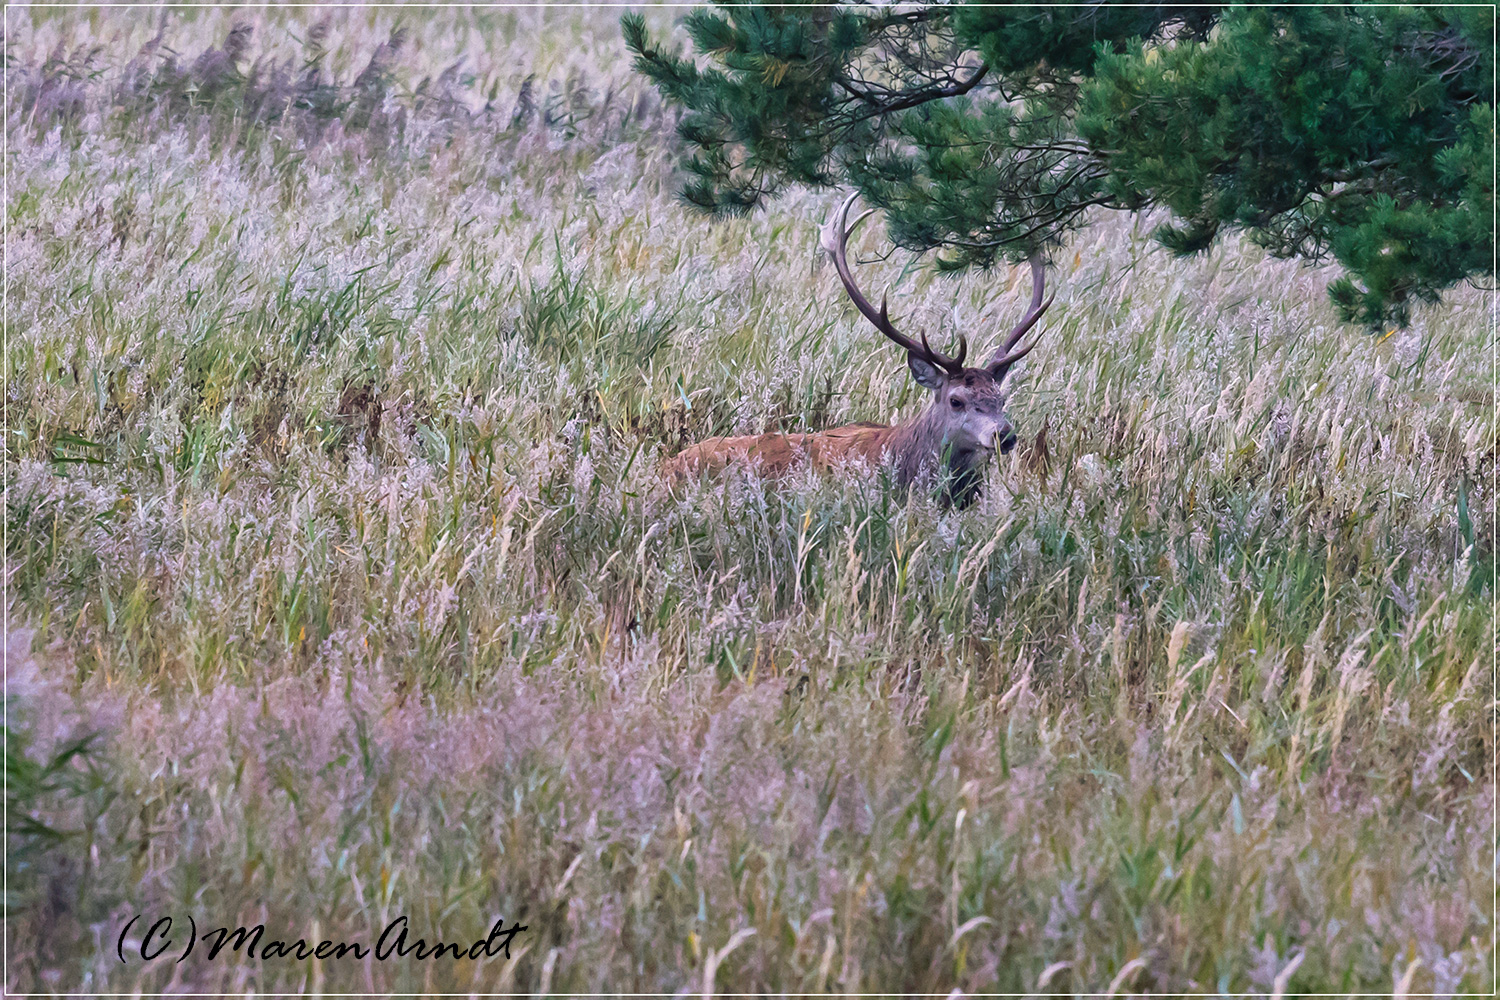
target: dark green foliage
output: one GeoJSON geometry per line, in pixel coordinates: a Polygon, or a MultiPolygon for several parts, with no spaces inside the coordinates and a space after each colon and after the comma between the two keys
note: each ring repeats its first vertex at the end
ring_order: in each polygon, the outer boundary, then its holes
{"type": "Polygon", "coordinates": [[[1185,223],[1165,240],[1174,250],[1198,249],[1222,227],[1242,228],[1277,257],[1336,258],[1350,273],[1329,290],[1345,315],[1372,325],[1404,321],[1412,298],[1434,300],[1442,288],[1492,271],[1490,160],[1495,136],[1489,107],[1478,103],[1492,76],[1488,15],[1466,8],[1281,8],[1240,9],[1222,19],[1212,44],[1100,54],[1093,84],[1082,93],[1076,121],[1079,132],[1095,150],[1109,150],[1110,188],[1122,198],[1136,197],[1166,204],[1185,223]]]}
{"type": "Polygon", "coordinates": [[[31,902],[46,852],[81,832],[51,825],[39,816],[44,807],[56,809],[60,802],[85,796],[99,776],[94,772],[95,734],[89,734],[58,745],[40,761],[31,756],[31,734],[25,727],[15,728],[8,719],[15,706],[7,704],[6,721],[0,724],[0,735],[3,739],[5,760],[7,868],[14,878],[3,897],[3,910],[8,916],[31,902]]]}
{"type": "Polygon", "coordinates": [[[902,11],[864,7],[792,8],[726,4],[720,10],[695,10],[683,20],[700,60],[677,58],[653,43],[637,15],[621,19],[637,67],[684,113],[679,131],[688,144],[686,200],[712,213],[742,213],[788,184],[852,185],[886,211],[892,240],[911,250],[937,249],[939,268],[958,269],[1023,258],[1062,243],[1092,208],[1169,209],[1175,218],[1157,236],[1175,254],[1203,252],[1223,230],[1242,231],[1277,257],[1338,261],[1347,271],[1329,290],[1344,317],[1373,327],[1406,323],[1413,301],[1435,301],[1446,287],[1493,274],[1493,110],[1486,100],[1493,75],[1492,11],[1476,8],[1312,7],[1021,7],[962,5],[902,11]]]}

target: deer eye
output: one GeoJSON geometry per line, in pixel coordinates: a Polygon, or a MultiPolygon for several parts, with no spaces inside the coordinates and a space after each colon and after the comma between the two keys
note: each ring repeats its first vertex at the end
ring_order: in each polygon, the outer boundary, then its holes
{"type": "Polygon", "coordinates": [[[956,398],[951,398],[950,404],[953,409],[957,411],[960,411],[965,407],[962,401],[956,398]]]}

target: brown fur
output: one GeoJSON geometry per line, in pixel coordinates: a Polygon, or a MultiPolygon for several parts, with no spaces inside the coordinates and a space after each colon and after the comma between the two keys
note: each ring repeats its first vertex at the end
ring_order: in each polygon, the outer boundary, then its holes
{"type": "Polygon", "coordinates": [[[943,498],[964,507],[977,496],[983,469],[996,446],[1008,452],[1016,437],[1003,411],[1005,397],[991,371],[971,368],[952,375],[922,365],[918,380],[933,390],[932,402],[917,418],[897,425],[858,423],[816,433],[715,437],[692,446],[665,462],[663,471],[674,483],[696,474],[718,475],[732,465],[745,465],[770,478],[780,478],[805,463],[823,471],[843,460],[855,460],[871,465],[890,464],[903,487],[933,477],[934,473],[947,473],[943,498]]]}
{"type": "Polygon", "coordinates": [[[819,433],[771,434],[710,438],[688,448],[665,462],[663,471],[675,481],[700,473],[718,474],[732,464],[750,465],[769,478],[780,478],[807,460],[816,468],[825,469],[840,459],[860,459],[872,465],[884,461],[894,427],[870,423],[859,423],[835,428],[819,433]]]}

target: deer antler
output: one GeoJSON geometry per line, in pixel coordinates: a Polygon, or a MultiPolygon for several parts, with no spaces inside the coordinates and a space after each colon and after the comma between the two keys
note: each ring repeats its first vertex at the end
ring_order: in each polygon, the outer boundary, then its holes
{"type": "Polygon", "coordinates": [[[1038,339],[1023,347],[1016,350],[1016,345],[1037,322],[1055,298],[1055,293],[1043,303],[1042,298],[1045,285],[1045,268],[1039,255],[1033,255],[1029,260],[1033,282],[1032,300],[1028,311],[1013,329],[987,366],[997,381],[1001,380],[1012,366],[1037,346],[1038,339]]]}
{"type": "Polygon", "coordinates": [[[821,246],[832,258],[846,292],[858,310],[882,333],[910,353],[954,374],[960,374],[964,369],[964,361],[967,351],[967,340],[961,335],[957,357],[950,357],[932,349],[923,333],[919,343],[900,333],[889,319],[884,296],[878,312],[860,291],[854,281],[847,260],[847,242],[850,235],[874,210],[870,209],[863,213],[851,224],[847,223],[848,212],[859,196],[856,192],[851,194],[824,224],[820,231],[821,246]]]}

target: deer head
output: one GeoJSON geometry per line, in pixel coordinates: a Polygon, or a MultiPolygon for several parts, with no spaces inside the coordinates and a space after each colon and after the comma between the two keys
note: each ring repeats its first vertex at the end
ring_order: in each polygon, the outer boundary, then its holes
{"type": "Polygon", "coordinates": [[[1001,384],[1009,370],[1036,346],[1036,339],[1024,346],[1017,346],[1051,304],[1050,298],[1043,302],[1045,271],[1039,255],[1029,260],[1033,280],[1031,305],[984,367],[965,367],[968,339],[961,334],[956,356],[951,357],[934,350],[923,333],[919,342],[899,332],[889,318],[885,298],[877,311],[856,286],[847,259],[847,241],[854,230],[874,210],[866,211],[850,224],[847,217],[858,193],[851,194],[821,228],[821,245],[833,260],[845,290],[858,310],[883,334],[907,351],[908,366],[916,382],[934,393],[928,410],[912,425],[911,445],[914,461],[943,455],[952,470],[966,473],[983,463],[996,450],[1010,452],[1018,436],[1004,409],[1008,397],[1001,384]]]}

